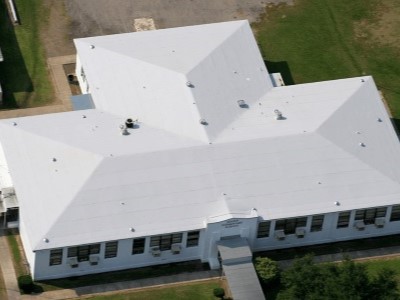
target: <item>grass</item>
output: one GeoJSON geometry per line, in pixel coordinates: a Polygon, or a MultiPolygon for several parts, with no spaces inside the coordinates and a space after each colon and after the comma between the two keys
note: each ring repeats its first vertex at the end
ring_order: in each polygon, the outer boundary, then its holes
{"type": "Polygon", "coordinates": [[[213,288],[220,287],[219,280],[211,280],[206,282],[201,282],[184,285],[180,285],[172,287],[167,287],[157,288],[150,290],[140,291],[114,295],[101,296],[91,297],[88,299],[95,300],[132,300],[139,299],[154,300],[158,299],[179,300],[184,300],[188,299],[195,300],[213,300],[217,299],[213,295],[213,288]]]}
{"type": "Polygon", "coordinates": [[[49,75],[46,68],[45,53],[40,41],[40,29],[46,25],[48,10],[42,3],[42,0],[14,0],[21,23],[21,25],[14,26],[11,22],[7,12],[5,1],[0,1],[0,34],[1,48],[4,57],[4,61],[0,63],[0,81],[3,91],[3,107],[8,108],[20,108],[44,105],[53,100],[53,90],[49,80],[49,75]]]}
{"type": "Polygon", "coordinates": [[[197,261],[189,261],[191,262],[174,263],[149,267],[147,267],[111,272],[89,275],[80,276],[58,279],[36,282],[44,291],[49,291],[59,289],[64,289],[95,285],[116,282],[126,281],[138,279],[149,278],[172,275],[187,272],[192,272],[204,270],[208,270],[209,268],[207,264],[203,264],[197,261]]]}
{"type": "Polygon", "coordinates": [[[361,262],[359,263],[365,264],[370,275],[375,275],[381,270],[385,268],[393,269],[396,273],[396,278],[399,284],[400,284],[400,260],[399,256],[394,258],[385,258],[387,259],[382,258],[369,260],[365,262],[361,262]]]}
{"type": "Polygon", "coordinates": [[[7,239],[10,250],[13,258],[13,262],[16,274],[17,277],[21,275],[23,275],[27,274],[26,268],[23,263],[24,260],[21,254],[20,248],[18,240],[19,235],[13,230],[12,231],[10,230],[7,235],[7,239]]]}
{"type": "Polygon", "coordinates": [[[400,11],[400,3],[396,0],[383,0],[379,1],[371,0],[321,0],[317,1],[303,0],[296,0],[294,5],[290,6],[282,5],[269,7],[266,14],[262,17],[261,21],[252,25],[255,31],[260,48],[270,71],[281,72],[286,83],[291,84],[296,84],[365,75],[372,75],[377,83],[378,89],[382,90],[395,119],[400,119],[400,61],[398,57],[399,49],[398,43],[391,43],[386,41],[397,41],[398,37],[395,29],[398,24],[397,16],[400,11]],[[381,21],[391,17],[383,26],[381,21]]]}

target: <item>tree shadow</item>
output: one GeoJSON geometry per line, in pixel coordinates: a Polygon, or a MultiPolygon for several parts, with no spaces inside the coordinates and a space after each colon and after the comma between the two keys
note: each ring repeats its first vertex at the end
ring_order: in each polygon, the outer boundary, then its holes
{"type": "MultiPolygon", "coordinates": [[[[3,62],[0,62],[0,82],[3,93],[3,103],[1,108],[18,108],[19,106],[15,97],[15,93],[25,92],[26,93],[33,92],[34,88],[33,87],[32,81],[27,70],[24,59],[21,52],[15,32],[15,27],[9,17],[5,1],[0,1],[0,45],[4,60],[3,62]]],[[[27,102],[29,95],[26,95],[26,99],[18,99],[27,102]]]]}
{"type": "Polygon", "coordinates": [[[294,85],[295,83],[294,81],[287,62],[285,61],[274,62],[272,61],[264,60],[264,62],[267,68],[269,73],[281,73],[282,78],[286,86],[287,85],[294,85]]]}

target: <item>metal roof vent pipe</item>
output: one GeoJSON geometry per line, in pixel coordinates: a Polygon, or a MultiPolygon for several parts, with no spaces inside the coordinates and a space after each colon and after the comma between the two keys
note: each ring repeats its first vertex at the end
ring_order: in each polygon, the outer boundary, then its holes
{"type": "Polygon", "coordinates": [[[187,87],[193,88],[194,86],[192,82],[191,81],[187,81],[186,84],[187,87]]]}
{"type": "Polygon", "coordinates": [[[245,100],[238,100],[237,102],[239,107],[242,108],[249,108],[248,104],[246,104],[245,100]]]}
{"type": "Polygon", "coordinates": [[[129,128],[133,129],[135,124],[135,122],[130,118],[128,118],[125,123],[125,125],[128,129],[129,128]]]}
{"type": "Polygon", "coordinates": [[[284,120],[285,118],[284,116],[283,118],[282,112],[277,109],[274,110],[275,118],[277,120],[284,120]]]}
{"type": "Polygon", "coordinates": [[[206,125],[204,126],[208,125],[208,122],[204,119],[200,119],[199,121],[201,125],[206,125]]]}
{"type": "Polygon", "coordinates": [[[128,135],[130,134],[129,131],[128,131],[126,126],[122,124],[122,125],[119,126],[120,130],[121,130],[121,134],[124,135],[128,135]]]}

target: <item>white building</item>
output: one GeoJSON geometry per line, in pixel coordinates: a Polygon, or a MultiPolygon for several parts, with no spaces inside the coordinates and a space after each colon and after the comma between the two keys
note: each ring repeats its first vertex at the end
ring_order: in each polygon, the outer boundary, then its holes
{"type": "Polygon", "coordinates": [[[75,40],[77,51],[77,73],[83,91],[90,93],[96,108],[85,110],[5,120],[0,121],[0,140],[20,207],[20,232],[34,279],[47,279],[198,259],[209,263],[212,268],[219,268],[217,242],[233,236],[246,238],[252,251],[257,251],[393,234],[400,232],[400,149],[399,142],[373,80],[370,76],[274,88],[247,20],[224,23],[87,38],[75,40]],[[133,120],[133,128],[119,128],[128,119],[133,120]]]}

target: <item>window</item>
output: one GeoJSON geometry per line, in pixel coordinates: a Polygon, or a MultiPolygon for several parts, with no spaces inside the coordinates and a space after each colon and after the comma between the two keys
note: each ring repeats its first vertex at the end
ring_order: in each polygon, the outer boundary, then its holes
{"type": "Polygon", "coordinates": [[[186,247],[193,247],[198,246],[200,234],[200,231],[190,231],[192,232],[188,232],[187,236],[186,247]]]}
{"type": "Polygon", "coordinates": [[[359,221],[363,220],[365,225],[374,224],[376,218],[385,217],[387,208],[385,207],[380,207],[376,208],[372,208],[359,210],[356,210],[355,217],[355,221],[359,221]]]}
{"type": "Polygon", "coordinates": [[[393,221],[400,221],[400,205],[394,205],[393,207],[392,205],[392,210],[390,219],[391,223],[393,221]]]}
{"type": "Polygon", "coordinates": [[[150,247],[152,247],[159,246],[161,251],[168,250],[170,250],[172,244],[181,243],[182,241],[182,233],[176,233],[172,234],[168,234],[159,236],[155,236],[151,237],[150,243],[150,247]]]}
{"type": "Polygon", "coordinates": [[[270,228],[270,221],[262,221],[258,223],[257,239],[258,238],[264,238],[269,236],[270,228]]]}
{"type": "Polygon", "coordinates": [[[87,261],[89,260],[89,255],[95,254],[99,254],[100,252],[100,244],[93,244],[91,245],[85,245],[73,247],[68,248],[68,257],[76,257],[78,258],[78,262],[87,261]]]}
{"type": "Polygon", "coordinates": [[[307,217],[300,217],[298,218],[293,218],[287,219],[277,220],[275,226],[275,231],[280,230],[284,230],[285,234],[294,234],[296,230],[297,227],[305,227],[307,223],[307,217]]]}
{"type": "Polygon", "coordinates": [[[324,217],[324,215],[314,215],[316,216],[312,216],[311,231],[312,232],[314,232],[321,231],[323,227],[324,217]]]}
{"type": "Polygon", "coordinates": [[[351,211],[346,211],[344,212],[340,212],[339,215],[337,224],[337,228],[345,228],[349,226],[350,216],[351,211]]]}
{"type": "Polygon", "coordinates": [[[140,254],[144,253],[145,247],[145,238],[138,238],[133,240],[132,251],[132,255],[136,254],[140,254]]]}
{"type": "Polygon", "coordinates": [[[50,251],[50,260],[49,262],[50,266],[57,265],[61,265],[62,263],[63,249],[55,249],[50,251]]]}
{"type": "Polygon", "coordinates": [[[112,242],[107,242],[105,245],[105,253],[104,258],[112,258],[117,256],[118,246],[118,241],[114,241],[112,242]]]}

